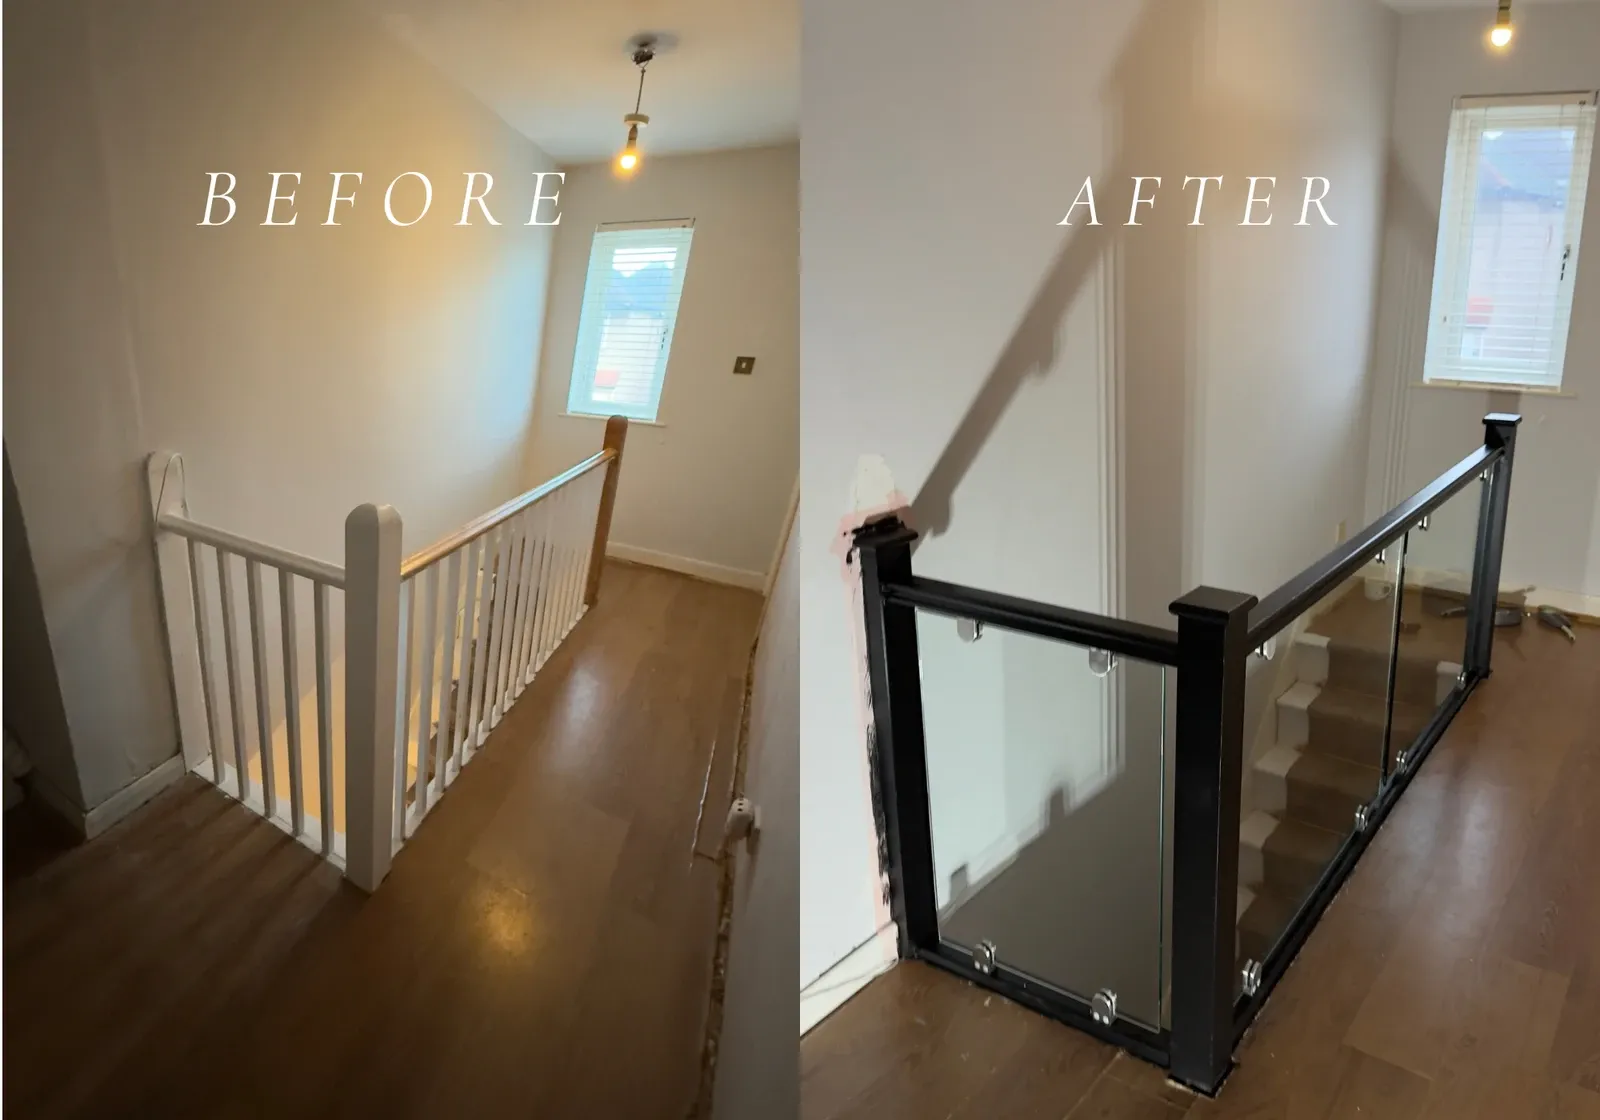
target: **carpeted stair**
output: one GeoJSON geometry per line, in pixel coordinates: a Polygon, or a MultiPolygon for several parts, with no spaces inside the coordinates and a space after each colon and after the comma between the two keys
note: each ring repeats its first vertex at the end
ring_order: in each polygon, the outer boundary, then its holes
{"type": "Polygon", "coordinates": [[[1419,591],[1408,590],[1402,609],[1402,637],[1396,662],[1392,734],[1384,735],[1393,616],[1393,599],[1369,599],[1358,591],[1346,595],[1296,639],[1290,652],[1294,683],[1275,700],[1276,743],[1253,764],[1252,799],[1240,826],[1239,962],[1262,961],[1354,827],[1357,809],[1373,800],[1380,787],[1384,750],[1397,751],[1413,743],[1454,685],[1466,632],[1461,618],[1440,616],[1441,606],[1419,591]]]}

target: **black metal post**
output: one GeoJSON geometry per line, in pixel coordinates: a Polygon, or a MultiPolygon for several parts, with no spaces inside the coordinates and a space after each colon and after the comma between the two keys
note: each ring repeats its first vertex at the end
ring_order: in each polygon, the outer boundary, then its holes
{"type": "Polygon", "coordinates": [[[893,518],[868,525],[856,533],[854,542],[860,561],[872,722],[869,744],[873,782],[873,799],[890,891],[889,904],[898,928],[900,957],[908,958],[937,947],[939,939],[927,787],[915,608],[886,601],[884,585],[911,581],[911,551],[918,534],[893,518]]]}
{"type": "Polygon", "coordinates": [[[1481,504],[1469,613],[1468,639],[1464,667],[1469,675],[1482,678],[1489,675],[1494,634],[1494,615],[1497,607],[1503,549],[1517,432],[1522,417],[1515,414],[1492,413],[1484,417],[1485,447],[1503,449],[1503,457],[1491,467],[1481,504]]]}
{"type": "Polygon", "coordinates": [[[1179,643],[1174,771],[1170,1077],[1204,1093],[1216,1093],[1230,1068],[1234,1039],[1233,1012],[1236,959],[1236,915],[1246,659],[1248,655],[1248,612],[1258,601],[1252,596],[1201,586],[1170,605],[1178,620],[1179,643]]]}

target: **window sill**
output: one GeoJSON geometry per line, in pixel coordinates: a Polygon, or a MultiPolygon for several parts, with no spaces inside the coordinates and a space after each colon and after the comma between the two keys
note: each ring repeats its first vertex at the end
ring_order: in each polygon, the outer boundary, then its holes
{"type": "Polygon", "coordinates": [[[1466,381],[1433,380],[1412,382],[1410,388],[1433,390],[1461,390],[1488,393],[1512,393],[1523,395],[1564,399],[1576,399],[1578,394],[1562,389],[1552,389],[1505,383],[1466,381]]]}
{"type": "MultiPolygon", "coordinates": [[[[609,419],[609,415],[592,414],[567,411],[563,411],[560,415],[567,418],[603,422],[609,419]]],[[[629,426],[641,425],[663,428],[667,426],[658,420],[649,420],[628,418],[629,426]]]]}

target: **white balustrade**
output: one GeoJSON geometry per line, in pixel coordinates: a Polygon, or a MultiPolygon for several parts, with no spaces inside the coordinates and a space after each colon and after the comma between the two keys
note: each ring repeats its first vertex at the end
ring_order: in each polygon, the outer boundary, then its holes
{"type": "Polygon", "coordinates": [[[401,518],[390,506],[361,505],[346,518],[344,568],[194,520],[187,509],[182,456],[157,452],[147,464],[181,746],[187,768],[343,867],[357,887],[376,890],[393,858],[592,604],[615,494],[627,422],[613,417],[601,452],[401,562],[401,518]],[[311,626],[303,631],[302,596],[310,596],[311,626]],[[333,592],[343,596],[342,615],[334,614],[333,592]]]}

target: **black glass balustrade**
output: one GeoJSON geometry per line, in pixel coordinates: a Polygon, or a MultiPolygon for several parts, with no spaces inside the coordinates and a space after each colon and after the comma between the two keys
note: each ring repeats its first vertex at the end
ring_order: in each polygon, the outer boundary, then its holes
{"type": "Polygon", "coordinates": [[[1199,1091],[1214,1094],[1229,1071],[1233,1049],[1394,803],[1490,664],[1497,608],[1506,624],[1520,618],[1521,601],[1498,590],[1518,416],[1486,416],[1483,444],[1419,492],[1264,599],[1202,586],[1173,603],[1174,628],[1148,626],[920,577],[912,572],[913,531],[892,519],[857,532],[872,703],[873,775],[901,957],[928,961],[1034,1009],[1121,1045],[1199,1091]]]}

